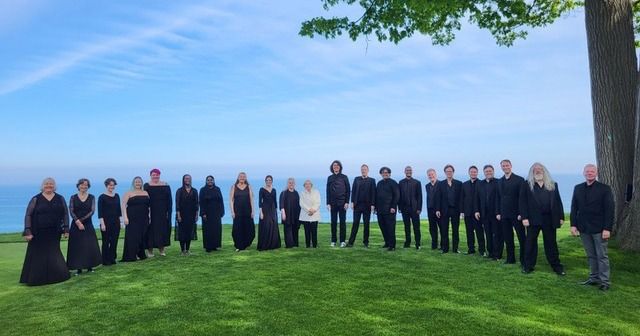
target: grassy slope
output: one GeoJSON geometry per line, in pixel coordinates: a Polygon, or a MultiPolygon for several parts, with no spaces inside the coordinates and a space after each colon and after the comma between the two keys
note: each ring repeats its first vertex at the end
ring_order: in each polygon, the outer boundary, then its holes
{"type": "MultiPolygon", "coordinates": [[[[194,256],[180,257],[175,243],[166,258],[157,257],[146,261],[99,268],[95,273],[73,278],[64,283],[40,287],[28,287],[17,284],[27,244],[11,242],[20,240],[18,235],[0,235],[0,321],[5,335],[34,334],[63,334],[176,335],[180,334],[367,335],[427,334],[450,335],[550,335],[636,335],[640,334],[640,296],[638,255],[610,249],[613,288],[607,293],[576,284],[589,276],[584,253],[578,239],[569,237],[566,225],[559,232],[561,259],[568,273],[567,277],[557,277],[548,267],[541,248],[537,270],[532,275],[522,275],[516,265],[505,265],[476,256],[442,255],[430,250],[400,249],[392,253],[380,249],[380,235],[375,222],[372,226],[372,248],[333,249],[328,247],[329,225],[320,225],[320,246],[317,250],[297,249],[290,250],[233,252],[229,227],[225,226],[223,251],[211,254],[202,252],[200,240],[193,243],[194,256]]],[[[429,246],[428,227],[423,223],[424,246],[429,246]]],[[[401,244],[403,232],[399,222],[397,234],[401,244]]],[[[461,239],[465,237],[462,224],[461,239]]]]}

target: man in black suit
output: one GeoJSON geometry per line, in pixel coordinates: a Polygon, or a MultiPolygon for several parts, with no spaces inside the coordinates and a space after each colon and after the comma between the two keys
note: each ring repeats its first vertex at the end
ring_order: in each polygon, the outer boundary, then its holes
{"type": "Polygon", "coordinates": [[[412,167],[408,165],[405,169],[405,178],[399,181],[399,187],[400,196],[399,203],[399,208],[401,212],[405,230],[405,237],[404,248],[409,248],[411,244],[411,233],[412,225],[415,238],[415,245],[416,249],[421,249],[420,215],[422,208],[422,191],[420,182],[412,177],[412,167]]]}
{"type": "Polygon", "coordinates": [[[475,206],[475,217],[481,224],[485,233],[486,239],[486,245],[488,253],[487,257],[497,260],[502,259],[502,254],[504,242],[502,235],[502,231],[499,226],[500,222],[496,218],[496,203],[497,181],[494,177],[494,169],[492,165],[484,165],[483,170],[485,179],[478,182],[477,191],[477,196],[475,206]]]}
{"type": "Polygon", "coordinates": [[[387,167],[382,167],[379,171],[382,177],[382,180],[378,182],[376,189],[376,199],[375,203],[378,220],[387,247],[389,251],[395,250],[396,244],[395,230],[397,206],[399,199],[399,190],[397,182],[390,178],[391,170],[387,167]]]}
{"type": "Polygon", "coordinates": [[[367,248],[369,243],[370,225],[370,218],[374,208],[376,183],[375,179],[368,176],[369,170],[368,165],[364,164],[361,167],[361,176],[356,177],[353,182],[351,197],[351,207],[353,210],[353,222],[350,237],[347,246],[352,247],[355,241],[358,231],[361,217],[364,225],[363,245],[367,248]]]}
{"type": "Polygon", "coordinates": [[[524,227],[521,222],[521,216],[519,212],[519,201],[520,189],[525,180],[512,172],[512,165],[510,160],[501,160],[501,167],[505,175],[498,180],[498,184],[496,202],[496,218],[500,221],[507,252],[507,259],[504,264],[515,264],[515,256],[514,229],[519,242],[520,249],[519,262],[524,266],[524,261],[526,238],[526,232],[524,227]]]}
{"type": "Polygon", "coordinates": [[[326,192],[326,203],[331,215],[331,246],[335,248],[337,239],[337,234],[338,216],[340,223],[340,231],[339,235],[340,239],[340,247],[346,247],[345,239],[346,237],[346,210],[348,209],[351,190],[348,177],[342,173],[343,168],[342,163],[338,160],[334,160],[329,168],[332,173],[327,179],[326,192]]]}
{"type": "MultiPolygon", "coordinates": [[[[432,250],[439,248],[438,241],[439,219],[436,215],[436,207],[435,209],[437,203],[436,198],[439,197],[439,183],[435,169],[429,168],[427,171],[427,175],[429,182],[425,186],[426,194],[427,202],[426,200],[428,214],[429,228],[431,239],[432,244],[431,245],[432,250]]],[[[441,244],[440,247],[441,250],[441,244]]]]}
{"type": "Polygon", "coordinates": [[[461,194],[462,184],[460,181],[453,178],[455,168],[449,164],[444,167],[446,179],[440,182],[439,193],[440,196],[436,198],[436,215],[440,221],[440,230],[442,246],[442,253],[449,253],[449,238],[448,236],[449,222],[451,222],[452,234],[452,244],[454,253],[461,253],[458,249],[459,241],[459,228],[461,208],[461,194]]]}
{"type": "Polygon", "coordinates": [[[485,252],[485,246],[484,231],[481,224],[476,218],[474,209],[477,197],[477,190],[478,182],[477,178],[478,174],[478,170],[476,166],[471,166],[468,171],[470,179],[462,184],[461,199],[462,211],[464,215],[467,241],[468,250],[465,254],[475,254],[475,238],[477,236],[479,253],[484,256],[485,252]]]}
{"type": "Polygon", "coordinates": [[[556,231],[564,222],[564,210],[557,184],[553,180],[546,167],[539,163],[535,163],[531,166],[526,182],[522,184],[519,199],[520,205],[519,207],[523,225],[527,230],[525,252],[525,262],[522,273],[532,273],[535,267],[538,253],[538,237],[542,230],[545,255],[549,264],[555,273],[562,276],[566,274],[563,266],[560,262],[556,236],[556,231]]]}
{"type": "Polygon", "coordinates": [[[597,167],[591,163],[585,166],[583,174],[587,182],[576,185],[574,190],[571,207],[571,232],[573,236],[580,236],[589,262],[590,274],[589,279],[581,283],[585,285],[598,285],[601,290],[606,291],[610,286],[610,266],[607,252],[609,240],[614,220],[614,200],[611,188],[607,185],[597,181],[597,167]]]}

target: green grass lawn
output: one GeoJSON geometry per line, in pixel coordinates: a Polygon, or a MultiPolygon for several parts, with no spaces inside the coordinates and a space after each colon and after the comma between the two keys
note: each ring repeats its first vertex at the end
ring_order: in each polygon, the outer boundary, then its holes
{"type": "MultiPolygon", "coordinates": [[[[540,253],[536,272],[522,275],[518,265],[507,265],[476,256],[457,254],[442,255],[429,249],[430,240],[426,223],[422,226],[424,250],[401,249],[391,253],[381,249],[381,237],[376,223],[372,223],[371,249],[365,249],[359,244],[349,249],[329,248],[329,225],[319,225],[319,249],[302,248],[261,252],[254,249],[236,254],[233,249],[230,226],[224,226],[223,251],[207,254],[201,248],[201,241],[192,242],[193,256],[180,256],[177,241],[168,251],[168,256],[98,268],[95,273],[75,277],[63,283],[38,287],[27,287],[18,283],[26,247],[17,234],[0,235],[0,335],[79,335],[92,334],[139,335],[476,335],[640,335],[640,267],[637,253],[624,253],[611,246],[612,289],[605,293],[594,287],[584,287],[577,284],[588,277],[587,263],[579,239],[570,237],[566,224],[559,232],[560,255],[568,276],[558,277],[547,265],[540,240],[540,253]]],[[[404,242],[402,224],[398,222],[399,247],[404,242]]],[[[467,250],[463,239],[460,249],[467,250]]],[[[461,238],[466,237],[461,224],[461,238]]],[[[66,241],[61,247],[66,255],[66,241]]]]}

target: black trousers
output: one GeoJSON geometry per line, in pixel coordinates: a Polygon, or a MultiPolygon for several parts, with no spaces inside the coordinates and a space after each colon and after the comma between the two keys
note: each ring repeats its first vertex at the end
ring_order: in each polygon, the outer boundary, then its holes
{"type": "Polygon", "coordinates": [[[415,246],[417,247],[421,246],[420,215],[414,210],[409,210],[407,211],[402,211],[402,217],[404,225],[405,233],[405,238],[404,247],[409,247],[411,244],[411,230],[413,226],[413,231],[415,239],[415,246]]]}
{"type": "Polygon", "coordinates": [[[301,221],[302,224],[304,228],[305,234],[305,240],[306,246],[307,248],[312,247],[316,248],[317,246],[317,237],[318,223],[317,221],[311,222],[305,221],[301,221]]]}
{"type": "Polygon", "coordinates": [[[439,220],[436,215],[435,213],[435,209],[431,208],[430,208],[426,211],[428,211],[429,231],[431,238],[431,245],[432,249],[442,248],[441,247],[441,245],[438,245],[439,220]]]}
{"type": "Polygon", "coordinates": [[[377,216],[379,225],[380,225],[385,242],[385,245],[389,248],[396,248],[396,238],[395,234],[396,228],[396,214],[378,214],[377,216]]]}
{"type": "Polygon", "coordinates": [[[556,230],[551,220],[551,215],[545,218],[542,226],[531,226],[527,227],[526,245],[525,262],[524,266],[526,270],[533,271],[536,265],[538,252],[538,237],[540,232],[542,231],[544,249],[546,258],[549,264],[555,272],[559,272],[563,271],[563,265],[560,263],[559,254],[556,238],[556,230]]]}
{"type": "Polygon", "coordinates": [[[337,233],[338,215],[340,222],[340,233],[339,231],[340,239],[340,243],[345,242],[346,236],[346,211],[344,205],[331,205],[331,242],[336,244],[337,240],[337,233]]]}
{"type": "Polygon", "coordinates": [[[299,235],[300,221],[296,219],[292,221],[288,219],[288,220],[283,222],[284,230],[285,244],[286,248],[297,247],[299,246],[299,235]]]}
{"type": "Polygon", "coordinates": [[[353,214],[353,222],[349,239],[348,244],[353,245],[355,241],[359,228],[360,221],[362,217],[364,228],[363,243],[366,247],[369,243],[370,227],[371,207],[367,207],[365,210],[361,209],[354,209],[353,214]]]}
{"type": "Polygon", "coordinates": [[[526,232],[524,227],[520,221],[515,218],[501,218],[504,242],[506,246],[507,256],[506,262],[511,263],[515,263],[515,254],[514,229],[519,243],[519,261],[523,267],[525,263],[524,261],[526,241],[526,232]]]}
{"type": "Polygon", "coordinates": [[[191,240],[187,240],[185,241],[180,241],[181,250],[184,252],[190,250],[190,248],[191,240]]]}
{"type": "MultiPolygon", "coordinates": [[[[485,235],[486,243],[486,251],[489,258],[495,258],[497,249],[496,244],[496,234],[498,234],[499,232],[500,240],[502,236],[501,230],[499,230],[498,223],[497,219],[492,215],[488,218],[481,218],[480,223],[483,229],[485,235]]],[[[500,250],[500,257],[502,254],[502,250],[504,242],[501,239],[501,243],[500,250]]]]}
{"type": "Polygon", "coordinates": [[[111,220],[104,218],[105,225],[106,231],[101,231],[102,245],[101,249],[102,255],[102,265],[111,265],[116,263],[117,253],[117,245],[121,228],[120,227],[119,219],[111,220]]]}
{"type": "Polygon", "coordinates": [[[460,212],[454,208],[449,208],[443,215],[444,217],[440,218],[440,232],[442,244],[442,252],[449,252],[449,222],[451,222],[452,236],[452,243],[453,251],[456,252],[458,251],[459,241],[459,232],[460,216],[460,212]]]}
{"type": "Polygon", "coordinates": [[[480,221],[476,220],[475,216],[465,216],[465,223],[467,242],[468,249],[469,253],[475,253],[475,240],[477,237],[478,245],[478,252],[483,255],[486,252],[485,237],[483,226],[480,221]]]}

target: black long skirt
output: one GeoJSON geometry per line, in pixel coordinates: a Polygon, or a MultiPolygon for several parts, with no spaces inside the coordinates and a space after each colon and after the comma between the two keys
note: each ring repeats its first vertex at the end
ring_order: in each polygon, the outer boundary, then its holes
{"type": "Polygon", "coordinates": [[[281,247],[281,243],[279,230],[275,213],[271,214],[265,214],[264,218],[259,222],[258,233],[258,241],[257,250],[265,250],[276,249],[281,247]]]}
{"type": "Polygon", "coordinates": [[[20,279],[20,283],[35,286],[62,282],[70,278],[69,270],[66,264],[60,248],[60,240],[61,236],[59,228],[48,228],[46,229],[39,229],[27,246],[26,254],[20,279]]]}
{"type": "Polygon", "coordinates": [[[96,267],[102,263],[102,258],[95,230],[91,222],[87,221],[84,225],[86,230],[79,230],[75,224],[73,224],[70,230],[67,254],[67,267],[72,270],[86,269],[96,267]]]}
{"type": "Polygon", "coordinates": [[[134,222],[130,222],[125,228],[125,235],[122,262],[128,262],[146,259],[145,249],[145,226],[139,223],[134,222]]]}
{"type": "Polygon", "coordinates": [[[234,243],[235,248],[240,250],[244,250],[251,245],[255,237],[255,228],[253,220],[250,216],[236,216],[233,221],[232,236],[234,243]]]}
{"type": "Polygon", "coordinates": [[[207,217],[207,219],[202,221],[203,241],[203,247],[208,251],[219,248],[221,247],[222,237],[222,229],[221,218],[217,216],[213,218],[207,217]]]}

